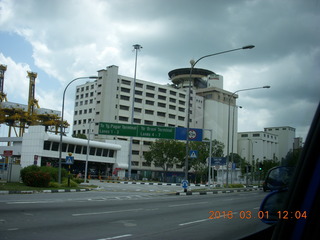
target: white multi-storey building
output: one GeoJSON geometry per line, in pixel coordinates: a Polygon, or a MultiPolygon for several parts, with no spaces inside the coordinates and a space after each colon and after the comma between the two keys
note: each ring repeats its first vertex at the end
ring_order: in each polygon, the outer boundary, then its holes
{"type": "MultiPolygon", "coordinates": [[[[73,127],[73,134],[88,134],[90,129],[96,140],[113,139],[128,140],[128,137],[98,135],[98,122],[107,122],[129,124],[134,124],[175,127],[187,127],[187,115],[188,97],[190,74],[190,68],[176,69],[169,72],[169,77],[172,82],[164,85],[137,79],[134,87],[134,79],[129,77],[119,75],[117,66],[112,65],[102,70],[98,71],[98,79],[94,81],[77,86],[76,90],[73,127]],[[134,101],[134,113],[132,122],[132,101],[134,101]],[[95,121],[94,127],[91,127],[89,123],[95,121]]],[[[231,110],[231,119],[235,120],[230,122],[236,126],[228,129],[228,121],[229,99],[233,93],[223,90],[223,80],[222,76],[216,75],[211,71],[203,69],[193,69],[192,80],[192,86],[190,94],[190,128],[209,129],[213,131],[213,138],[224,143],[227,147],[227,136],[228,130],[232,129],[233,133],[237,133],[237,110],[234,106],[237,95],[232,96],[230,100],[231,110]]],[[[133,174],[138,173],[148,178],[151,172],[161,171],[161,168],[148,164],[143,157],[143,153],[149,149],[149,146],[154,139],[150,138],[133,138],[132,145],[132,158],[131,162],[133,174]]],[[[169,170],[182,173],[184,166],[177,165],[169,170]]],[[[204,131],[204,137],[209,138],[209,131],[204,131]]],[[[237,142],[234,138],[235,150],[237,142]]]]}

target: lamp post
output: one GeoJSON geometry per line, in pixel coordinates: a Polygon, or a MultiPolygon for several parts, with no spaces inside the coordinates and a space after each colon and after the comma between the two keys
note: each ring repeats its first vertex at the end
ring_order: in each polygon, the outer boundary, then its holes
{"type": "MultiPolygon", "coordinates": [[[[141,48],[142,50],[142,46],[138,44],[134,44],[136,45],[133,45],[136,55],[135,56],[135,63],[134,78],[132,92],[132,98],[131,115],[131,124],[135,123],[134,122],[134,104],[135,90],[136,80],[137,64],[137,60],[138,52],[141,48]]],[[[129,149],[128,158],[128,178],[130,181],[131,177],[131,171],[132,149],[132,137],[130,137],[129,149]]]]}
{"type": "Polygon", "coordinates": [[[191,65],[189,77],[189,88],[188,95],[187,114],[187,126],[186,147],[185,166],[185,175],[184,179],[187,180],[188,180],[188,172],[189,144],[189,138],[190,118],[190,100],[191,86],[192,76],[192,72],[196,64],[201,60],[205,58],[213,56],[222,54],[239,50],[251,49],[255,47],[254,45],[247,45],[240,48],[233,49],[220,52],[207,55],[201,57],[197,60],[191,60],[190,63],[191,65]]]}
{"type": "MultiPolygon", "coordinates": [[[[235,127],[234,124],[235,116],[234,118],[235,112],[236,107],[241,108],[243,107],[241,106],[234,106],[233,109],[233,117],[232,128],[231,132],[232,130],[232,139],[231,152],[234,153],[234,128],[235,127]]],[[[233,165],[234,161],[233,160],[233,155],[235,154],[232,154],[231,157],[232,166],[231,175],[231,182],[232,184],[233,175],[232,175],[234,168],[233,170],[233,165]]]]}
{"type": "Polygon", "coordinates": [[[255,90],[257,89],[270,88],[270,86],[262,86],[264,87],[259,87],[243,89],[233,92],[229,98],[228,105],[228,128],[227,135],[228,133],[227,140],[227,153],[226,170],[226,187],[228,187],[229,163],[229,155],[230,137],[230,114],[231,98],[233,98],[236,93],[243,91],[255,90]]]}
{"type": "Polygon", "coordinates": [[[60,185],[61,183],[61,170],[62,160],[61,162],[62,154],[62,147],[63,129],[64,111],[65,95],[66,91],[70,84],[74,82],[75,81],[82,79],[96,79],[99,77],[95,76],[91,76],[87,77],[82,77],[76,78],[69,82],[65,88],[63,93],[62,106],[61,115],[60,132],[59,150],[59,164],[58,181],[60,185]]]}
{"type": "Polygon", "coordinates": [[[86,185],[87,181],[87,177],[88,165],[89,154],[90,148],[90,143],[91,127],[91,123],[94,123],[94,121],[90,121],[89,124],[89,129],[87,143],[86,161],[85,166],[85,171],[84,182],[86,185]]]}

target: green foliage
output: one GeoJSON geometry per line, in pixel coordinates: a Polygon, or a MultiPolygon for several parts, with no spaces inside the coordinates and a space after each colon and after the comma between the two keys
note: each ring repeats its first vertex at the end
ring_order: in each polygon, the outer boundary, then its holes
{"type": "Polygon", "coordinates": [[[150,147],[149,151],[144,154],[144,156],[145,160],[149,163],[153,163],[157,166],[159,166],[163,168],[164,172],[167,172],[170,167],[174,164],[180,163],[183,161],[185,154],[185,147],[184,143],[181,142],[176,140],[170,140],[158,139],[150,145],[150,147]]]}
{"type": "MultiPolygon", "coordinates": [[[[207,159],[209,156],[210,151],[210,146],[209,142],[190,142],[190,149],[193,150],[197,150],[198,152],[198,158],[189,160],[190,164],[189,165],[190,169],[191,167],[195,170],[197,182],[201,182],[207,179],[208,169],[208,164],[207,159]]],[[[223,152],[224,144],[216,140],[212,140],[212,157],[221,157],[223,156],[223,152]]]]}
{"type": "Polygon", "coordinates": [[[48,173],[43,172],[39,171],[30,171],[26,173],[24,177],[24,182],[27,186],[38,187],[47,187],[49,186],[50,178],[50,174],[48,173]]]}
{"type": "Polygon", "coordinates": [[[27,179],[26,177],[28,173],[32,172],[36,172],[40,171],[40,167],[36,165],[31,165],[29,166],[28,166],[20,170],[20,174],[21,178],[24,183],[28,180],[27,179]]]}
{"type": "Polygon", "coordinates": [[[50,188],[59,188],[62,186],[57,182],[50,182],[49,185],[50,188]]]}
{"type": "Polygon", "coordinates": [[[298,149],[293,150],[295,151],[289,151],[286,156],[283,160],[281,165],[284,166],[290,167],[294,167],[296,166],[298,161],[300,157],[301,151],[302,153],[302,148],[298,149]]]}
{"type": "MultiPolygon", "coordinates": [[[[24,184],[28,186],[39,187],[48,187],[50,181],[53,182],[57,182],[58,180],[58,175],[59,169],[54,167],[44,166],[40,167],[36,165],[31,165],[24,168],[20,171],[21,178],[24,184]],[[47,184],[47,177],[49,177],[49,181],[47,184]]],[[[67,174],[67,170],[62,168],[61,171],[61,175],[62,177],[66,177],[68,173],[67,174]]]]}
{"type": "Polygon", "coordinates": [[[242,188],[245,186],[242,184],[228,184],[228,187],[231,188],[242,188]]]}
{"type": "Polygon", "coordinates": [[[84,181],[84,179],[80,178],[73,178],[72,180],[78,184],[85,182],[84,181]]]}
{"type": "MultiPolygon", "coordinates": [[[[61,185],[63,187],[69,187],[68,184],[68,179],[66,178],[64,178],[61,185]]],[[[71,179],[70,180],[70,187],[74,187],[74,188],[78,187],[78,184],[74,181],[71,179]]]]}
{"type": "Polygon", "coordinates": [[[74,138],[87,139],[87,136],[84,134],[79,133],[77,134],[73,134],[72,137],[74,138]]]}

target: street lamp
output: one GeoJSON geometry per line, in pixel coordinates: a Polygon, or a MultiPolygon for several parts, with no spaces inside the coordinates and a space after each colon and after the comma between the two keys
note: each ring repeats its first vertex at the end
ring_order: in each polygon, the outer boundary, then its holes
{"type": "Polygon", "coordinates": [[[99,77],[95,76],[91,76],[87,77],[82,77],[76,78],[69,82],[67,86],[65,88],[63,93],[62,106],[61,115],[60,132],[59,150],[59,166],[58,181],[60,185],[61,183],[61,170],[62,160],[61,162],[62,154],[62,147],[63,129],[64,111],[65,95],[66,91],[70,84],[77,80],[84,79],[96,79],[99,77]]]}
{"type": "Polygon", "coordinates": [[[88,165],[89,154],[90,148],[90,143],[91,127],[91,123],[94,123],[94,121],[90,121],[89,124],[89,129],[87,143],[86,161],[85,166],[85,171],[84,182],[86,185],[87,181],[87,177],[88,165]]]}
{"type": "Polygon", "coordinates": [[[185,180],[188,180],[188,168],[189,142],[189,138],[190,118],[190,101],[191,85],[192,77],[191,79],[193,69],[198,62],[203,59],[209,57],[226,53],[239,50],[251,49],[255,47],[254,45],[247,45],[240,48],[233,49],[220,52],[207,55],[201,57],[197,60],[190,60],[191,68],[190,67],[189,82],[188,100],[187,109],[187,130],[186,147],[185,166],[185,180]]]}
{"type": "MultiPolygon", "coordinates": [[[[138,52],[141,48],[142,50],[142,46],[138,44],[134,44],[136,45],[133,45],[136,55],[135,56],[135,63],[134,78],[132,92],[132,98],[131,115],[131,124],[135,123],[134,122],[134,102],[135,92],[136,78],[137,64],[137,60],[138,52]]],[[[128,178],[130,181],[131,177],[131,171],[132,149],[132,141],[133,137],[130,137],[129,149],[128,160],[128,178]]]]}
{"type": "Polygon", "coordinates": [[[228,133],[227,140],[227,153],[226,170],[226,187],[228,187],[228,183],[229,167],[229,148],[230,142],[229,144],[230,138],[230,114],[231,98],[233,98],[235,94],[242,91],[246,91],[259,89],[266,88],[270,88],[270,86],[262,86],[264,87],[260,87],[250,88],[238,90],[232,93],[233,94],[229,97],[228,108],[228,128],[227,135],[228,133]]]}

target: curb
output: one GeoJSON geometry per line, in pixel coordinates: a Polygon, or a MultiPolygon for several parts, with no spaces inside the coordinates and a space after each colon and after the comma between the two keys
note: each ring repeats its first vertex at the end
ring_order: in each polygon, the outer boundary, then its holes
{"type": "Polygon", "coordinates": [[[3,194],[26,194],[43,193],[53,193],[70,192],[83,192],[93,190],[91,189],[56,189],[54,190],[36,190],[14,191],[0,191],[0,195],[3,194]]]}
{"type": "Polygon", "coordinates": [[[203,192],[190,192],[192,191],[186,192],[176,192],[175,196],[176,195],[208,195],[218,194],[229,193],[242,192],[251,191],[255,191],[262,190],[262,188],[249,188],[251,189],[245,188],[247,189],[243,189],[227,190],[215,190],[203,192]]]}
{"type": "MultiPolygon", "coordinates": [[[[180,183],[161,183],[145,182],[136,182],[120,181],[101,181],[99,182],[109,183],[124,184],[128,184],[145,185],[155,185],[172,186],[182,186],[182,184],[180,183]]],[[[202,184],[191,184],[188,186],[192,186],[209,187],[214,185],[202,184]]]]}

